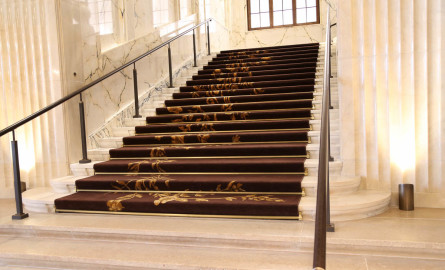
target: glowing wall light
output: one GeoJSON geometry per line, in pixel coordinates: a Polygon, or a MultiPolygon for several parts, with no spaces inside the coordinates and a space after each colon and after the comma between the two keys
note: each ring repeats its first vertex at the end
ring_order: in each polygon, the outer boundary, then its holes
{"type": "Polygon", "coordinates": [[[27,140],[23,139],[22,140],[18,139],[19,155],[20,170],[27,173],[34,168],[36,163],[35,158],[35,150],[33,142],[31,140],[27,140]]]}
{"type": "Polygon", "coordinates": [[[390,143],[390,149],[391,163],[395,165],[400,169],[402,173],[415,167],[415,145],[414,130],[401,132],[400,130],[395,130],[394,134],[391,136],[390,143]]]}

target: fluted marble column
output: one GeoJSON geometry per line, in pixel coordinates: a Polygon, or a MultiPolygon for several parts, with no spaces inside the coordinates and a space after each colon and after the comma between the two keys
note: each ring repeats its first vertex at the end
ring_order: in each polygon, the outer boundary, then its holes
{"type": "Polygon", "coordinates": [[[368,189],[391,190],[396,198],[398,184],[403,183],[415,184],[416,206],[445,207],[445,172],[445,87],[443,83],[445,54],[445,3],[440,0],[369,0],[363,1],[345,0],[338,3],[338,78],[342,119],[341,127],[343,170],[343,174],[356,174],[362,176],[368,189]]]}
{"type": "MultiPolygon", "coordinates": [[[[50,0],[0,0],[0,109],[0,128],[2,129],[60,98],[62,90],[60,80],[58,40],[55,18],[55,2],[50,0]]],[[[51,178],[66,174],[68,169],[65,149],[63,113],[60,107],[15,130],[19,146],[19,152],[22,180],[26,181],[29,187],[47,186],[51,178]]],[[[11,154],[10,144],[11,136],[7,134],[0,139],[0,197],[8,197],[13,195],[13,184],[11,154]]]]}

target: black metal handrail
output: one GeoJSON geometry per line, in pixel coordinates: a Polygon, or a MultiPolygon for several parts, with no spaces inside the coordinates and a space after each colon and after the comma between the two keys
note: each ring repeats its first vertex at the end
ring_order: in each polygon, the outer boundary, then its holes
{"type": "Polygon", "coordinates": [[[330,9],[328,6],[327,16],[325,54],[324,65],[323,98],[322,101],[321,122],[320,135],[319,158],[317,193],[316,212],[315,227],[314,246],[313,269],[321,270],[326,268],[326,235],[327,231],[334,231],[334,226],[330,222],[330,209],[329,186],[329,161],[331,160],[330,155],[330,119],[329,110],[331,109],[330,100],[330,88],[331,60],[330,62],[331,50],[330,9]]]}
{"type": "Polygon", "coordinates": [[[17,122],[1,130],[0,131],[0,137],[8,133],[12,132],[13,138],[11,142],[13,162],[14,182],[17,213],[11,217],[14,219],[22,219],[28,217],[28,214],[24,213],[23,212],[21,192],[20,173],[17,142],[15,139],[15,129],[23,125],[62,104],[76,96],[79,95],[80,99],[79,105],[81,130],[82,152],[82,158],[78,163],[85,163],[92,162],[87,158],[86,135],[85,127],[84,106],[82,98],[82,93],[92,87],[113,75],[132,65],[133,65],[134,96],[135,108],[135,113],[134,118],[140,118],[139,109],[137,76],[136,63],[140,60],[162,48],[168,45],[169,79],[169,87],[173,87],[172,61],[170,45],[172,42],[190,32],[193,32],[193,44],[194,66],[197,67],[196,56],[195,30],[205,24],[207,28],[207,43],[208,55],[210,55],[210,32],[209,26],[212,19],[212,17],[194,26],[171,38],[163,43],[148,51],[99,78],[68,95],[33,113],[17,122]]]}

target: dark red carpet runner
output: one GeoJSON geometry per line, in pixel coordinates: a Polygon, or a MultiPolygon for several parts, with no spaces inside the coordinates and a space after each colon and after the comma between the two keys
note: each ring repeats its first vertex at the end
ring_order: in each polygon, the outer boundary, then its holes
{"type": "Polygon", "coordinates": [[[123,138],[124,147],[110,150],[110,161],[94,164],[95,175],[76,181],[77,193],[55,200],[56,212],[68,212],[202,216],[295,219],[300,217],[298,207],[302,193],[301,182],[306,172],[304,162],[307,157],[306,146],[308,142],[314,86],[319,44],[301,44],[295,45],[239,50],[223,51],[180,89],[180,93],[175,93],[172,100],[165,100],[166,107],[156,108],[157,116],[146,117],[146,125],[135,127],[135,136],[123,138]]]}

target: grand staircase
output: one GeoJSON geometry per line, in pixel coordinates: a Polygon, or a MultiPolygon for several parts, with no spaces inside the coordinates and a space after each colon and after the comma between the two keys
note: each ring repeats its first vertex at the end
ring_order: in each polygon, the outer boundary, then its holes
{"type": "Polygon", "coordinates": [[[252,49],[224,51],[220,53],[173,95],[173,99],[165,101],[165,106],[156,109],[157,116],[147,116],[145,125],[135,126],[134,136],[123,137],[123,146],[109,151],[110,160],[94,164],[95,175],[75,181],[76,193],[55,200],[56,212],[64,212],[196,216],[205,216],[284,219],[301,219],[299,204],[304,193],[301,184],[307,172],[305,161],[309,156],[307,146],[309,139],[308,133],[312,128],[314,92],[315,78],[319,49],[319,43],[252,49]]]}

